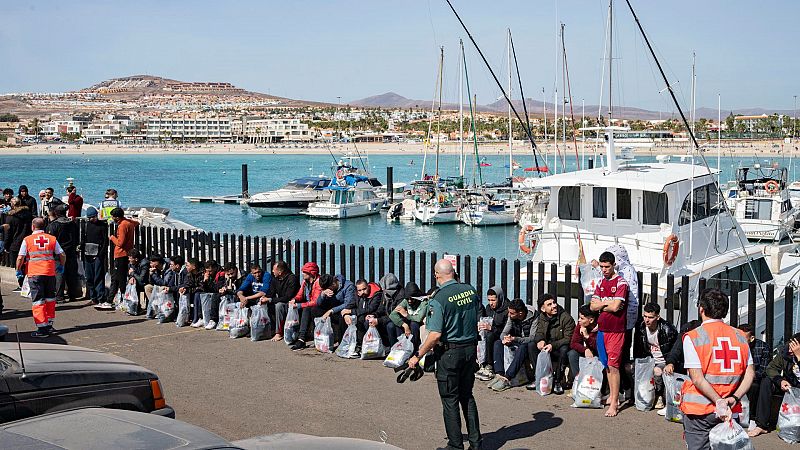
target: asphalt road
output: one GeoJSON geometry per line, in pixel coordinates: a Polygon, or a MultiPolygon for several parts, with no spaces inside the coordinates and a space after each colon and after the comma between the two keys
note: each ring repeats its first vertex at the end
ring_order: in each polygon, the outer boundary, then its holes
{"type": "MultiPolygon", "coordinates": [[[[397,384],[392,370],[383,367],[380,361],[345,360],[310,349],[294,353],[282,342],[251,342],[248,338],[230,339],[227,333],[176,327],[174,323],[162,324],[117,312],[98,312],[83,301],[58,305],[56,324],[59,333],[45,341],[81,346],[109,352],[129,359],[156,372],[162,381],[167,401],[176,411],[179,419],[208,429],[230,440],[283,432],[303,433],[321,436],[344,436],[378,441],[382,431],[388,437],[387,442],[406,449],[429,449],[446,446],[446,440],[435,381],[431,373],[414,383],[397,384]]],[[[624,409],[617,418],[604,418],[602,410],[582,410],[569,407],[572,401],[565,396],[542,396],[519,388],[496,394],[477,381],[475,391],[486,449],[559,448],[638,448],[684,449],[681,425],[667,422],[654,412],[640,412],[631,407],[624,409]]],[[[22,341],[33,341],[29,332],[34,330],[29,301],[12,292],[10,283],[2,283],[5,306],[2,322],[13,330],[18,325],[22,341]]],[[[757,448],[789,447],[772,433],[755,439],[757,448]]],[[[0,272],[4,280],[13,280],[13,273],[4,268],[0,272]]]]}

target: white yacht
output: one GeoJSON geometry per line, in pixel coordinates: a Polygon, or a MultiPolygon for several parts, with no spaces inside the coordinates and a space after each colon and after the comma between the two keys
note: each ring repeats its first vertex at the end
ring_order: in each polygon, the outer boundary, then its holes
{"type": "Polygon", "coordinates": [[[309,203],[325,200],[331,193],[325,189],[331,184],[331,178],[322,175],[315,177],[304,177],[293,180],[284,186],[276,190],[255,194],[243,203],[254,212],[264,217],[298,215],[308,208],[309,203]]]}
{"type": "Polygon", "coordinates": [[[736,172],[736,180],[729,183],[728,204],[749,240],[758,241],[785,242],[791,240],[797,226],[796,222],[800,209],[793,206],[787,186],[787,176],[788,172],[786,168],[764,168],[757,164],[752,167],[739,167],[736,172]]]}
{"type": "Polygon", "coordinates": [[[510,225],[515,223],[517,218],[517,210],[520,204],[519,200],[515,198],[500,198],[500,196],[482,193],[471,193],[467,195],[467,200],[462,206],[460,212],[460,218],[466,225],[475,226],[510,225]]]}
{"type": "Polygon", "coordinates": [[[461,222],[459,210],[460,208],[460,201],[453,188],[449,187],[446,180],[423,180],[414,182],[413,191],[416,201],[416,206],[413,210],[413,214],[415,218],[424,224],[456,223],[461,222]]]}
{"type": "Polygon", "coordinates": [[[522,201],[517,210],[517,214],[516,221],[521,228],[533,230],[541,228],[548,207],[550,194],[549,189],[541,189],[535,189],[527,190],[522,193],[522,201]]]}
{"type": "Polygon", "coordinates": [[[416,208],[416,201],[411,198],[404,198],[401,202],[390,205],[386,217],[388,221],[416,221],[414,213],[416,208]]]}
{"type": "MultiPolygon", "coordinates": [[[[739,291],[738,313],[742,321],[747,319],[747,281],[755,281],[760,284],[756,312],[759,323],[765,323],[763,288],[766,283],[774,283],[776,296],[774,312],[776,323],[782,323],[784,287],[795,280],[800,272],[800,258],[795,244],[753,245],[747,242],[739,224],[726,208],[715,182],[717,170],[691,164],[673,163],[662,157],[656,163],[618,165],[614,153],[613,133],[621,128],[609,127],[604,129],[607,133],[606,155],[607,166],[550,176],[539,180],[539,186],[550,188],[550,202],[542,229],[520,237],[520,246],[525,245],[534,263],[545,262],[546,280],[550,279],[551,263],[558,265],[558,279],[563,281],[565,264],[576,266],[597,258],[609,246],[617,244],[625,247],[635,268],[641,272],[658,274],[658,302],[662,304],[666,293],[666,278],[670,273],[678,279],[685,275],[689,277],[689,298],[696,303],[699,277],[707,278],[707,287],[719,287],[729,293],[734,289],[739,291]]],[[[643,281],[646,299],[650,290],[650,278],[646,275],[643,281]]],[[[697,308],[690,304],[687,320],[696,318],[697,308]]],[[[776,340],[782,331],[776,326],[776,340]]]]}
{"type": "Polygon", "coordinates": [[[203,231],[203,230],[185,222],[169,217],[170,209],[159,207],[128,207],[123,208],[126,216],[139,222],[142,226],[146,226],[187,231],[203,231]]]}
{"type": "Polygon", "coordinates": [[[376,179],[356,174],[349,174],[344,176],[341,183],[336,183],[328,187],[329,196],[328,200],[310,203],[305,214],[312,218],[333,219],[344,219],[374,214],[378,214],[385,201],[377,195],[376,191],[380,184],[376,179]]]}

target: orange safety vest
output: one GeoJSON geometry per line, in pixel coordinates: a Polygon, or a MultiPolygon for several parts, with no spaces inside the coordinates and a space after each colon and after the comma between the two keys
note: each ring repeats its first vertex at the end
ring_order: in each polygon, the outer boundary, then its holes
{"type": "MultiPolygon", "coordinates": [[[[701,368],[705,378],[722,398],[730,397],[737,389],[746,371],[749,358],[749,345],[744,335],[734,328],[721,322],[709,322],[685,334],[691,339],[701,362],[701,368]]],[[[694,415],[706,415],[715,412],[715,404],[704,395],[690,382],[685,382],[682,387],[682,400],[680,408],[685,414],[694,415]]],[[[732,407],[733,412],[741,412],[741,404],[732,407]]]]}
{"type": "Polygon", "coordinates": [[[56,249],[57,241],[55,237],[46,233],[37,233],[28,236],[24,239],[27,251],[27,275],[32,276],[55,276],[56,260],[56,249]]]}

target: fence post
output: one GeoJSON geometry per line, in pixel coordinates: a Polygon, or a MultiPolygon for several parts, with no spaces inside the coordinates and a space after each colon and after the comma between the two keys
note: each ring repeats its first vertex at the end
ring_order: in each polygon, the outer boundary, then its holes
{"type": "Polygon", "coordinates": [[[643,273],[637,270],[638,292],[637,290],[638,300],[638,305],[637,320],[642,317],[643,301],[643,292],[644,288],[643,283],[643,273]]]}
{"type": "Polygon", "coordinates": [[[283,250],[279,254],[286,259],[284,260],[289,268],[291,268],[293,263],[293,247],[294,249],[293,243],[290,239],[286,239],[283,250]]]}
{"type": "Polygon", "coordinates": [[[356,273],[356,248],[354,244],[351,244],[349,248],[349,261],[350,279],[357,280],[356,273]]]}
{"type": "MultiPolygon", "coordinates": [[[[229,256],[229,235],[225,232],[222,237],[223,238],[222,253],[222,258],[225,262],[226,263],[232,260],[229,256]]],[[[240,271],[243,268],[239,267],[240,271]]]]}
{"type": "MultiPolygon", "coordinates": [[[[162,255],[167,256],[169,246],[168,248],[167,238],[168,234],[162,226],[159,230],[159,251],[162,255]]],[[[219,242],[219,233],[217,233],[217,242],[219,242]]]]}
{"type": "Polygon", "coordinates": [[[386,273],[385,268],[386,270],[385,259],[385,251],[384,247],[379,247],[378,250],[378,274],[379,278],[382,278],[386,273]]]}
{"type": "Polygon", "coordinates": [[[658,274],[654,272],[655,273],[651,273],[650,280],[650,302],[654,303],[658,303],[658,289],[659,279],[658,274]]]}
{"type": "Polygon", "coordinates": [[[242,235],[238,235],[238,256],[240,263],[241,267],[245,267],[245,271],[249,272],[248,263],[244,256],[244,240],[242,235]]]}
{"type": "Polygon", "coordinates": [[[771,283],[766,286],[765,310],[766,326],[765,332],[766,334],[766,342],[770,348],[774,348],[775,344],[774,339],[774,295],[775,285],[771,283]]]}
{"type": "MultiPolygon", "coordinates": [[[[336,248],[335,244],[331,243],[329,243],[328,254],[329,252],[329,267],[332,273],[336,271],[336,260],[335,258],[336,248]]],[[[340,273],[344,276],[344,271],[340,273]]],[[[353,282],[356,280],[352,280],[353,282]]]]}
{"type": "Polygon", "coordinates": [[[794,333],[793,322],[793,311],[794,297],[793,288],[791,285],[787,285],[784,292],[784,325],[783,338],[784,342],[788,342],[791,337],[794,333]]]}
{"type": "Polygon", "coordinates": [[[327,270],[327,242],[322,242],[319,247],[320,256],[319,257],[320,273],[329,273],[335,276],[335,268],[331,268],[330,270],[327,270]]]}
{"type": "MultiPolygon", "coordinates": [[[[430,262],[430,270],[428,271],[429,277],[429,282],[431,287],[437,286],[436,285],[435,273],[434,271],[436,262],[438,261],[438,257],[436,252],[431,252],[429,260],[430,262]]],[[[454,269],[460,277],[460,272],[459,274],[457,265],[454,269]]]]}
{"type": "MultiPolygon", "coordinates": [[[[245,241],[245,254],[246,254],[245,258],[248,265],[254,263],[254,259],[253,256],[254,256],[253,247],[252,237],[249,235],[247,235],[245,241]]],[[[263,266],[262,269],[264,269],[263,266]]]]}
{"type": "Polygon", "coordinates": [[[509,292],[507,283],[508,277],[508,263],[506,258],[502,258],[500,261],[500,285],[504,292],[509,292]]]}
{"type": "MultiPolygon", "coordinates": [[[[268,261],[268,238],[265,236],[259,238],[256,238],[260,240],[261,244],[260,246],[261,258],[262,261],[268,261]]],[[[273,260],[270,260],[267,264],[269,268],[264,270],[271,270],[271,266],[277,261],[273,260]]],[[[283,257],[280,259],[284,259],[283,257]]]]}
{"type": "Polygon", "coordinates": [[[277,261],[277,240],[275,237],[271,237],[273,238],[270,238],[270,256],[271,260],[273,263],[277,261]]]}
{"type": "Polygon", "coordinates": [[[748,322],[752,328],[754,336],[758,336],[757,331],[756,305],[757,299],[756,285],[753,281],[748,284],[748,322]]]}
{"type": "Polygon", "coordinates": [[[306,239],[306,241],[303,241],[303,259],[302,263],[304,264],[310,261],[309,258],[309,243],[306,239]]]}
{"type": "Polygon", "coordinates": [[[572,309],[571,307],[572,303],[572,269],[570,264],[566,264],[564,268],[565,270],[564,283],[564,300],[565,298],[564,308],[567,313],[571,315],[572,309]]]}
{"type": "Polygon", "coordinates": [[[480,299],[482,300],[484,295],[483,282],[484,262],[482,256],[478,256],[476,260],[476,290],[480,299]]]}
{"type": "Polygon", "coordinates": [[[739,325],[738,302],[739,282],[736,280],[731,280],[729,284],[729,322],[730,326],[735,327],[739,325]]]}
{"type": "Polygon", "coordinates": [[[368,271],[370,280],[375,280],[375,251],[374,246],[370,246],[368,250],[368,271]]]}
{"type": "Polygon", "coordinates": [[[401,284],[405,285],[406,273],[405,251],[406,250],[402,249],[398,251],[398,265],[399,279],[401,284]]]}
{"type": "Polygon", "coordinates": [[[419,254],[419,279],[418,284],[421,290],[427,291],[427,287],[426,284],[427,280],[426,265],[426,252],[422,250],[419,254]]]}
{"type": "Polygon", "coordinates": [[[293,247],[294,259],[295,273],[297,276],[301,276],[301,269],[302,265],[301,256],[301,244],[299,239],[294,241],[293,247]]]}
{"type": "Polygon", "coordinates": [[[185,230],[181,229],[182,230],[178,230],[179,234],[178,242],[180,247],[180,253],[184,261],[187,261],[186,236],[185,230]]]}
{"type": "Polygon", "coordinates": [[[533,305],[533,275],[534,277],[533,261],[529,259],[526,263],[526,292],[527,304],[533,305]]]}
{"type": "Polygon", "coordinates": [[[464,275],[465,283],[472,285],[471,270],[471,256],[467,254],[464,258],[464,275]]]}
{"type": "Polygon", "coordinates": [[[664,304],[664,308],[666,311],[667,321],[674,325],[674,309],[673,305],[674,289],[674,275],[670,273],[667,277],[667,285],[665,299],[664,304]]]}
{"type": "MultiPolygon", "coordinates": [[[[409,280],[412,282],[417,282],[416,271],[416,251],[412,249],[409,253],[409,280]]],[[[425,290],[421,288],[423,291],[425,290]]],[[[401,255],[402,257],[402,252],[401,255]]]]}
{"type": "Polygon", "coordinates": [[[551,263],[550,272],[550,281],[548,290],[550,294],[557,298],[558,296],[557,283],[558,267],[556,263],[551,263]]]}
{"type": "Polygon", "coordinates": [[[310,244],[310,259],[306,260],[319,263],[318,262],[317,248],[318,246],[316,241],[311,241],[310,244]]]}
{"type": "MultiPolygon", "coordinates": [[[[537,283],[537,300],[543,296],[545,291],[545,285],[546,281],[545,276],[545,264],[543,261],[539,261],[537,269],[538,270],[537,283]]],[[[536,304],[537,302],[533,300],[532,304],[536,304]]]]}
{"type": "Polygon", "coordinates": [[[222,260],[221,250],[220,245],[220,233],[214,233],[213,242],[212,242],[214,257],[221,266],[226,262],[222,260]]]}
{"type": "Polygon", "coordinates": [[[389,248],[388,253],[388,272],[397,274],[396,269],[396,262],[395,260],[396,256],[396,252],[394,248],[389,248]]]}
{"type": "Polygon", "coordinates": [[[681,279],[681,286],[680,309],[680,319],[679,319],[681,326],[687,322],[689,299],[689,278],[687,275],[683,275],[681,279]]]}
{"type": "Polygon", "coordinates": [[[362,244],[358,248],[358,274],[359,278],[366,278],[365,265],[365,248],[362,244]]]}
{"type": "MultiPolygon", "coordinates": [[[[347,273],[346,256],[347,252],[347,248],[345,244],[339,244],[339,262],[340,272],[343,276],[347,273]]],[[[351,277],[351,278],[355,283],[355,279],[351,277]]]]}
{"type": "Polygon", "coordinates": [[[494,257],[490,257],[489,260],[489,278],[488,283],[490,289],[496,285],[496,260],[494,257]]]}
{"type": "Polygon", "coordinates": [[[515,259],[513,265],[513,284],[514,298],[521,298],[521,264],[519,259],[515,259]]]}

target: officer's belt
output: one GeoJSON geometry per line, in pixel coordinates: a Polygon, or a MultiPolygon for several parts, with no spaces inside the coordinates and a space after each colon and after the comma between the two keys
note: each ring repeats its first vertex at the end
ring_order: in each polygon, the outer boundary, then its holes
{"type": "Polygon", "coordinates": [[[463,348],[477,345],[477,341],[471,341],[467,342],[461,342],[453,343],[445,342],[441,343],[446,350],[461,348],[463,348]]]}

